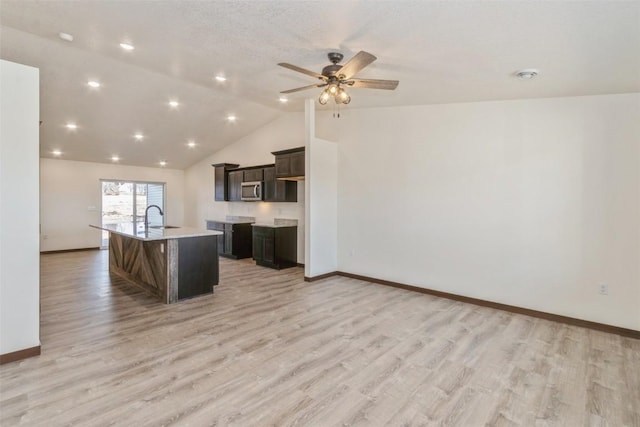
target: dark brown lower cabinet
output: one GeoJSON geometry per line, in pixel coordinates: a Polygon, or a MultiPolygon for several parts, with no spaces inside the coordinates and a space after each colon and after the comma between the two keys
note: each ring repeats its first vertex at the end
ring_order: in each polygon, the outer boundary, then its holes
{"type": "Polygon", "coordinates": [[[292,267],[297,265],[297,226],[276,227],[264,226],[253,226],[253,257],[257,265],[278,269],[292,267]]]}
{"type": "Polygon", "coordinates": [[[218,254],[227,258],[238,259],[248,258],[252,256],[252,232],[251,223],[230,223],[215,221],[207,221],[207,229],[212,230],[220,231],[225,234],[218,237],[218,254]]]}
{"type": "Polygon", "coordinates": [[[213,287],[219,283],[219,266],[217,256],[216,246],[210,237],[194,237],[190,238],[180,239],[178,249],[178,300],[213,292],[213,287]],[[214,258],[216,262],[209,262],[214,258]]]}

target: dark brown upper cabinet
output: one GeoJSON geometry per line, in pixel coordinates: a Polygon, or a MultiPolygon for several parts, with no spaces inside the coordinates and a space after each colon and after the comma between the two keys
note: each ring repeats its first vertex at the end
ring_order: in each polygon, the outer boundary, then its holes
{"type": "Polygon", "coordinates": [[[275,166],[263,168],[264,184],[264,188],[263,193],[265,202],[297,202],[297,182],[293,181],[276,180],[275,166]]]}
{"type": "Polygon", "coordinates": [[[263,169],[261,166],[260,168],[250,169],[245,169],[244,174],[244,182],[248,182],[261,181],[263,180],[263,169]]]}
{"type": "Polygon", "coordinates": [[[241,201],[241,188],[244,177],[244,170],[234,170],[228,172],[228,183],[229,201],[241,201]]]}
{"type": "Polygon", "coordinates": [[[299,147],[297,148],[273,152],[272,153],[275,157],[275,171],[277,179],[299,180],[304,179],[305,171],[305,147],[299,147]]]}
{"type": "Polygon", "coordinates": [[[214,177],[215,181],[214,187],[215,191],[214,201],[229,201],[229,195],[228,176],[229,170],[233,169],[238,168],[239,164],[224,163],[212,164],[215,169],[214,177]]]}

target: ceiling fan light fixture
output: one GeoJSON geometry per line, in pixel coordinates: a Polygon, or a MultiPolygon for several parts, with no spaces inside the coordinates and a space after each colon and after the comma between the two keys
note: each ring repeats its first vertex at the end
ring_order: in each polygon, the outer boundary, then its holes
{"type": "Polygon", "coordinates": [[[349,104],[351,99],[350,95],[343,89],[345,88],[340,87],[335,97],[336,103],[349,104]]]}
{"type": "Polygon", "coordinates": [[[322,105],[326,105],[329,100],[330,100],[331,96],[328,89],[324,89],[321,94],[319,98],[319,103],[322,105]]]}

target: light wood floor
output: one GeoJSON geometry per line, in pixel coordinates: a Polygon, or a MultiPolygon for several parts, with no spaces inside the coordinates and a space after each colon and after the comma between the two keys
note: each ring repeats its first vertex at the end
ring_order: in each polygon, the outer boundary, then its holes
{"type": "Polygon", "coordinates": [[[171,305],[158,303],[107,273],[107,251],[42,255],[42,356],[0,366],[0,425],[57,426],[164,426],[224,426],[340,426],[345,425],[384,426],[454,425],[459,426],[640,426],[640,341],[351,279],[335,278],[305,284],[302,269],[272,270],[255,266],[249,261],[221,260],[221,283],[214,294],[171,305]]]}

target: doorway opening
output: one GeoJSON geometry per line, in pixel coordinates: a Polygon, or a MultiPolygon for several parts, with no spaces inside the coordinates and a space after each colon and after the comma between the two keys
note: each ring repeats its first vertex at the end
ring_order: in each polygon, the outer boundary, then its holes
{"type": "MultiPolygon", "coordinates": [[[[164,201],[165,183],[112,180],[101,180],[102,208],[102,226],[109,225],[117,225],[122,231],[130,233],[144,229],[144,219],[146,208],[151,205],[156,205],[165,210],[164,201]]],[[[150,209],[148,215],[149,225],[164,225],[164,218],[157,209],[150,209]]],[[[102,230],[101,247],[107,247],[109,232],[102,230]]]]}

